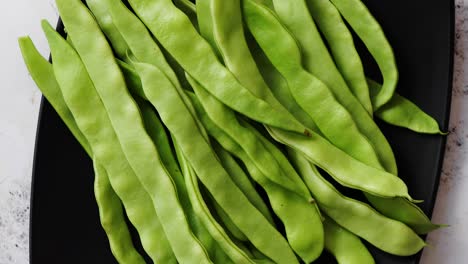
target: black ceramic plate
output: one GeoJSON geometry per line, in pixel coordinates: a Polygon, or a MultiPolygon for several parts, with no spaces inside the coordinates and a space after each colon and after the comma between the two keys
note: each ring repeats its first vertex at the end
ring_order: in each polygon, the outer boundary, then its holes
{"type": "MultiPolygon", "coordinates": [[[[91,161],[75,140],[47,101],[43,100],[38,127],[32,189],[30,243],[30,260],[32,264],[79,263],[117,263],[112,256],[104,233],[101,229],[93,193],[93,174],[91,161]]],[[[443,130],[447,130],[450,108],[453,52],[453,37],[454,16],[453,1],[427,0],[394,0],[390,1],[372,0],[364,0],[366,4],[381,24],[395,51],[400,73],[398,92],[410,99],[431,115],[436,118],[443,130]]],[[[397,160],[401,177],[405,180],[413,197],[425,200],[420,206],[427,214],[431,216],[435,200],[443,156],[445,140],[442,136],[419,135],[406,130],[383,124],[379,124],[393,147],[397,160]]],[[[409,257],[398,257],[389,255],[370,247],[377,262],[388,264],[395,263],[408,264],[417,263],[420,255],[409,257]]],[[[331,257],[324,254],[319,263],[335,263],[331,257]]],[[[373,75],[375,69],[371,61],[367,61],[369,74],[373,75]]]]}

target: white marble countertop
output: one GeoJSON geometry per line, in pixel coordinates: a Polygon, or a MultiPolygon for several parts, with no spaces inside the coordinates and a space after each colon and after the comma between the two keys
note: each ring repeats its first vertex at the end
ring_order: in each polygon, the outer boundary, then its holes
{"type": "MultiPolygon", "coordinates": [[[[0,264],[28,263],[29,213],[30,190],[33,154],[38,113],[41,95],[33,82],[30,78],[22,61],[16,39],[23,35],[31,35],[42,54],[48,54],[48,48],[40,28],[40,19],[47,19],[54,24],[58,16],[53,0],[16,0],[3,3],[0,13],[0,46],[2,52],[0,66],[0,154],[0,264]]],[[[450,130],[443,170],[433,220],[438,223],[448,223],[450,227],[431,233],[428,238],[429,246],[424,251],[421,264],[455,264],[464,263],[468,258],[468,218],[468,77],[463,70],[468,68],[468,61],[464,58],[468,51],[468,24],[468,0],[456,0],[456,27],[455,70],[450,130]]]]}

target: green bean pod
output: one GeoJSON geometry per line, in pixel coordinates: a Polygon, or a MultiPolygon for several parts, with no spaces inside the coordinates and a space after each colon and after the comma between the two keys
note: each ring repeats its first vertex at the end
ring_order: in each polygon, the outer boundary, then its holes
{"type": "Polygon", "coordinates": [[[202,135],[197,126],[195,118],[185,106],[175,88],[163,73],[151,64],[135,63],[135,67],[141,78],[146,96],[158,111],[163,121],[173,136],[177,141],[184,154],[195,171],[198,177],[231,219],[237,226],[259,250],[274,261],[282,263],[297,263],[296,258],[285,239],[281,235],[268,221],[248,200],[242,192],[235,184],[219,162],[208,141],[202,135]],[[246,213],[249,217],[245,217],[246,213]]]}
{"type": "MultiPolygon", "coordinates": [[[[409,100],[400,95],[395,93],[390,101],[375,112],[375,115],[382,120],[392,125],[403,127],[418,133],[447,135],[443,131],[442,133],[436,120],[430,116],[409,100]]],[[[369,87],[371,94],[375,95],[378,94],[381,89],[381,85],[374,81],[368,79],[369,87]]]]}
{"type": "Polygon", "coordinates": [[[145,262],[143,258],[135,249],[133,245],[131,235],[125,222],[123,209],[120,201],[117,195],[112,188],[107,174],[105,170],[95,158],[94,161],[94,167],[95,175],[94,190],[96,199],[99,209],[99,213],[101,224],[107,235],[109,240],[111,250],[117,261],[121,264],[144,264],[145,262]]]}
{"type": "Polygon", "coordinates": [[[194,211],[186,189],[184,177],[175,158],[168,138],[164,128],[157,115],[150,105],[142,99],[135,97],[141,111],[145,126],[145,127],[154,143],[158,148],[162,161],[170,173],[177,189],[177,193],[188,219],[190,227],[194,233],[206,250],[212,260],[216,263],[231,263],[229,258],[217,243],[205,227],[194,211]]]}
{"type": "Polygon", "coordinates": [[[159,68],[170,79],[174,86],[180,88],[180,84],[174,72],[167,62],[161,50],[152,37],[149,31],[136,15],[131,12],[124,4],[121,0],[106,0],[108,9],[116,29],[121,35],[138,61],[152,64],[159,68]]]}
{"type": "Polygon", "coordinates": [[[69,1],[57,0],[57,5],[64,23],[79,55],[83,62],[111,121],[128,162],[134,170],[136,175],[151,198],[159,219],[170,244],[178,261],[189,263],[211,263],[204,249],[195,238],[190,229],[183,210],[178,199],[175,187],[160,159],[159,154],[145,130],[138,107],[128,92],[123,76],[117,64],[107,41],[92,16],[84,5],[78,0],[69,1]],[[88,34],[81,34],[84,30],[88,34]],[[132,127],[131,131],[127,127],[132,127]]]}
{"type": "Polygon", "coordinates": [[[395,91],[399,76],[394,55],[393,50],[386,37],[381,27],[377,21],[372,15],[361,0],[330,0],[336,7],[340,13],[363,42],[377,63],[383,76],[384,82],[382,88],[376,96],[371,98],[374,111],[377,110],[391,100],[395,91]]]}
{"type": "Polygon", "coordinates": [[[116,193],[120,197],[130,220],[137,230],[145,250],[154,261],[161,261],[169,263],[177,263],[155,211],[149,208],[154,208],[150,197],[145,191],[128,162],[122,150],[100,98],[97,94],[85,68],[75,50],[45,21],[43,27],[49,42],[54,60],[54,72],[66,103],[74,117],[78,127],[90,144],[94,155],[104,167],[108,173],[111,184],[116,193]]]}
{"type": "MultiPolygon", "coordinates": [[[[132,240],[124,216],[121,203],[119,198],[112,188],[106,173],[103,170],[102,173],[96,173],[94,187],[95,195],[98,206],[101,223],[107,235],[113,254],[120,263],[144,263],[144,261],[132,244],[132,240]]],[[[87,140],[78,127],[71,112],[68,108],[61,93],[60,88],[56,80],[52,65],[40,55],[29,37],[20,38],[19,42],[25,63],[32,77],[43,94],[48,100],[89,156],[92,156],[91,148],[87,140]]],[[[95,166],[99,166],[96,160],[94,162],[95,166]]]]}
{"type": "Polygon", "coordinates": [[[117,57],[121,59],[125,60],[129,57],[130,53],[129,47],[125,41],[122,36],[116,28],[113,22],[110,14],[108,8],[108,0],[85,0],[88,7],[93,14],[101,29],[106,36],[109,40],[117,57]]]}
{"type": "Polygon", "coordinates": [[[223,57],[224,63],[227,67],[235,76],[241,84],[248,88],[256,96],[264,100],[280,111],[289,113],[287,109],[277,100],[263,78],[253,58],[246,41],[242,18],[241,4],[240,0],[227,1],[217,0],[209,0],[211,3],[211,14],[213,34],[216,45],[223,57]]]}
{"type": "MultiPolygon", "coordinates": [[[[305,0],[313,20],[316,22],[318,27],[327,41],[328,46],[335,62],[336,66],[342,75],[351,91],[370,115],[374,114],[370,96],[369,89],[365,77],[363,65],[359,55],[355,47],[352,35],[335,6],[328,0],[305,0]]],[[[312,60],[317,60],[317,58],[312,58],[312,60]]],[[[310,48],[309,44],[306,48],[310,48]]]]}
{"type": "Polygon", "coordinates": [[[243,233],[233,222],[227,214],[217,202],[212,198],[212,206],[216,212],[217,215],[225,230],[226,229],[231,235],[231,236],[241,242],[246,242],[249,240],[248,239],[243,233]]]}
{"type": "Polygon", "coordinates": [[[407,187],[403,181],[394,175],[367,165],[353,158],[337,148],[318,135],[312,133],[311,137],[297,136],[297,134],[291,133],[277,129],[268,128],[271,135],[278,141],[304,154],[307,159],[321,168],[331,175],[334,179],[342,185],[350,188],[357,189],[376,196],[392,198],[397,197],[405,198],[411,201],[414,201],[408,193],[407,187]]]}
{"type": "Polygon", "coordinates": [[[208,42],[215,53],[219,60],[224,59],[220,53],[213,35],[213,27],[211,11],[211,0],[200,0],[196,2],[196,7],[197,19],[200,33],[203,38],[208,42]]]}
{"type": "Polygon", "coordinates": [[[184,156],[179,146],[175,143],[176,152],[184,174],[184,179],[186,186],[187,192],[195,213],[196,214],[212,236],[218,243],[220,247],[221,247],[234,263],[257,263],[252,259],[234,243],[226,232],[213,216],[201,193],[199,186],[198,180],[195,173],[184,156]]]}
{"type": "MultiPolygon", "coordinates": [[[[429,218],[422,212],[420,208],[403,198],[394,198],[388,199],[370,195],[365,193],[367,198],[378,211],[391,218],[405,223],[415,230],[419,234],[424,234],[441,227],[441,225],[432,224],[429,218]]],[[[274,154],[277,149],[273,147],[268,150],[274,154]]],[[[285,168],[287,167],[287,163],[283,163],[282,167],[285,168]]],[[[276,155],[276,158],[280,163],[282,159],[277,157],[276,155]]],[[[129,72],[131,78],[134,72],[129,72]]],[[[266,147],[270,146],[266,143],[264,143],[266,147]]],[[[261,209],[257,207],[259,210],[261,209]]]]}
{"type": "MultiPolygon", "coordinates": [[[[321,219],[318,210],[312,200],[307,201],[302,197],[269,180],[250,158],[243,149],[240,142],[227,133],[215,122],[211,120],[208,113],[204,111],[201,103],[197,103],[197,99],[192,97],[196,109],[210,135],[214,137],[220,145],[243,161],[252,178],[263,187],[267,194],[274,212],[278,215],[285,227],[288,240],[292,247],[301,258],[307,263],[311,262],[317,258],[321,253],[323,249],[323,229],[321,225],[321,219]]],[[[296,176],[300,178],[294,170],[294,174],[287,176],[292,177],[296,176]]],[[[258,138],[259,142],[264,142],[262,139],[258,138]]]]}
{"type": "Polygon", "coordinates": [[[308,129],[320,134],[320,131],[311,117],[301,108],[292,95],[287,82],[271,63],[267,57],[255,41],[251,35],[247,31],[248,44],[257,65],[265,81],[278,101],[303,124],[308,128],[308,129]]]}
{"type": "Polygon", "coordinates": [[[301,153],[289,150],[290,157],[317,201],[321,210],[340,225],[355,234],[366,240],[378,248],[391,254],[402,256],[407,256],[415,254],[419,251],[426,245],[422,239],[410,228],[403,223],[385,217],[376,212],[373,208],[362,202],[345,197],[339,192],[319,174],[318,170],[305,159],[301,153]]]}
{"type": "Polygon", "coordinates": [[[184,69],[207,89],[212,94],[233,109],[253,119],[272,126],[299,133],[307,133],[306,129],[296,120],[291,118],[291,116],[277,110],[263,100],[256,97],[247,89],[240,84],[233,75],[218,60],[211,47],[198,33],[184,13],[176,8],[170,0],[159,0],[155,1],[143,0],[130,0],[129,2],[134,10],[162,45],[177,61],[184,69]],[[178,32],[178,34],[173,34],[173,32],[178,32]]]}
{"type": "Polygon", "coordinates": [[[325,236],[325,246],[326,250],[330,252],[335,258],[339,264],[375,264],[375,261],[370,253],[362,242],[357,236],[340,226],[335,222],[331,219],[327,217],[324,222],[325,236]]]}
{"type": "Polygon", "coordinates": [[[230,259],[219,246],[193,210],[186,188],[184,177],[175,158],[167,135],[163,126],[155,112],[149,104],[136,96],[135,98],[140,108],[146,129],[154,143],[158,148],[163,163],[170,173],[177,189],[177,193],[188,219],[191,228],[196,236],[200,241],[209,254],[211,259],[216,263],[220,262],[224,263],[230,259]]]}
{"type": "Polygon", "coordinates": [[[185,13],[189,18],[191,22],[194,27],[197,27],[198,23],[195,4],[188,0],[174,0],[174,3],[176,7],[177,7],[185,13]]]}
{"type": "MultiPolygon", "coordinates": [[[[277,11],[281,18],[288,26],[289,30],[293,31],[294,35],[299,42],[304,56],[304,64],[305,68],[324,82],[333,94],[338,102],[343,105],[352,117],[359,130],[371,144],[385,170],[397,175],[397,166],[393,152],[387,140],[373,120],[371,116],[353,95],[334,63],[313,21],[307,11],[307,6],[304,5],[304,0],[294,1],[274,1],[274,2],[277,11]]],[[[271,46],[278,41],[275,39],[272,41],[267,41],[265,45],[271,46]]],[[[250,0],[244,2],[264,2],[268,0],[250,0]]],[[[283,31],[282,26],[278,26],[278,29],[283,31]]],[[[268,31],[272,30],[271,26],[268,31]]],[[[252,27],[247,23],[248,27],[252,27]]],[[[284,33],[286,38],[287,33],[284,33]]]]}
{"type": "Polygon", "coordinates": [[[212,145],[220,161],[223,166],[228,172],[232,179],[236,184],[242,191],[253,205],[267,218],[272,225],[274,225],[273,219],[267,206],[256,190],[248,175],[244,171],[239,165],[232,155],[220,146],[218,142],[213,142],[212,145]]]}
{"type": "Polygon", "coordinates": [[[266,149],[264,145],[247,129],[238,124],[235,114],[228,108],[211,95],[197,82],[188,75],[187,78],[207,113],[213,121],[219,126],[223,127],[224,131],[239,142],[242,142],[241,146],[249,157],[263,173],[267,176],[269,180],[303,197],[307,200],[312,199],[305,185],[299,184],[289,177],[285,173],[271,154],[266,149]]]}
{"type": "Polygon", "coordinates": [[[349,112],[338,102],[325,84],[308,72],[302,67],[300,50],[294,39],[278,20],[272,11],[256,3],[252,0],[243,1],[244,15],[245,19],[250,31],[272,63],[287,80],[292,94],[300,106],[308,113],[324,136],[328,139],[335,145],[350,155],[375,167],[381,167],[379,158],[366,137],[362,135],[349,112]]]}
{"type": "MultiPolygon", "coordinates": [[[[183,92],[181,85],[176,74],[166,60],[163,53],[145,26],[136,15],[129,10],[120,0],[108,0],[108,8],[110,11],[117,29],[122,35],[127,42],[137,61],[151,64],[159,68],[170,80],[178,90],[187,107],[188,107],[194,115],[195,111],[189,102],[189,100],[183,92]]],[[[131,87],[133,88],[137,88],[139,93],[141,92],[140,85],[137,87],[131,87]]]]}
{"type": "Polygon", "coordinates": [[[23,59],[32,78],[44,96],[52,106],[74,136],[89,156],[91,156],[92,151],[87,140],[77,126],[73,116],[65,102],[58,83],[55,78],[55,74],[53,70],[53,66],[41,55],[29,37],[23,37],[18,40],[23,59]]]}

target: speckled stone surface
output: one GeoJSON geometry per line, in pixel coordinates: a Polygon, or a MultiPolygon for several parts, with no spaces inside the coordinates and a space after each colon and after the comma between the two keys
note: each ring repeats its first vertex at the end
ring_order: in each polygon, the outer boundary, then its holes
{"type": "Polygon", "coordinates": [[[27,34],[31,36],[37,45],[40,52],[45,55],[49,54],[48,46],[41,30],[40,20],[44,18],[55,24],[58,16],[53,0],[14,0],[2,2],[0,21],[0,45],[1,49],[0,76],[0,209],[0,264],[22,264],[29,263],[28,257],[29,253],[29,210],[32,164],[37,121],[41,95],[28,74],[21,57],[16,38],[27,34]]]}
{"type": "MultiPolygon", "coordinates": [[[[45,18],[55,24],[57,14],[53,0],[16,0],[3,3],[0,19],[0,45],[2,49],[2,61],[0,65],[0,152],[0,264],[28,263],[29,215],[30,188],[35,135],[40,99],[40,94],[28,75],[16,43],[16,38],[29,33],[43,55],[48,54],[48,49],[40,28],[40,19],[45,18]]],[[[431,233],[427,240],[430,246],[425,249],[421,260],[421,264],[456,264],[468,262],[468,191],[468,76],[463,72],[468,66],[468,62],[464,58],[468,51],[468,25],[465,25],[468,17],[468,0],[456,0],[456,32],[455,67],[450,132],[438,196],[432,220],[438,223],[448,223],[450,227],[431,233]]]]}

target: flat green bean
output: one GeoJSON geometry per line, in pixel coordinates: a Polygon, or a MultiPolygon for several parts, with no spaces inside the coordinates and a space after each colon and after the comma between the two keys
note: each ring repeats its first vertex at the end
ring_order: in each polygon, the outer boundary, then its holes
{"type": "MultiPolygon", "coordinates": [[[[439,134],[443,135],[447,134],[443,132],[442,133],[436,120],[427,114],[416,105],[409,100],[400,95],[395,93],[390,101],[375,112],[375,115],[382,120],[392,125],[403,127],[418,133],[433,134],[439,134]]],[[[370,90],[372,95],[378,94],[381,88],[381,85],[374,81],[368,80],[370,90]]]]}
{"type": "Polygon", "coordinates": [[[378,65],[382,74],[384,81],[382,88],[376,96],[371,98],[374,111],[377,110],[391,100],[395,90],[399,77],[394,54],[392,48],[387,39],[381,27],[361,0],[330,0],[336,7],[347,22],[360,38],[374,58],[378,65]]]}
{"type": "Polygon", "coordinates": [[[44,20],[43,27],[48,39],[54,61],[54,72],[65,101],[79,128],[88,141],[96,158],[104,167],[108,174],[111,185],[122,201],[129,218],[138,231],[144,249],[154,261],[161,261],[165,263],[177,263],[155,211],[151,209],[153,205],[149,195],[144,189],[128,162],[122,150],[100,98],[97,94],[86,70],[75,50],[44,20]]]}
{"type": "Polygon", "coordinates": [[[110,46],[92,16],[80,0],[56,0],[61,17],[68,32],[96,90],[100,97],[117,135],[125,156],[145,189],[150,195],[164,231],[178,261],[186,263],[211,263],[206,252],[194,236],[191,231],[183,210],[178,199],[176,189],[166,169],[163,165],[156,149],[145,130],[138,107],[128,92],[125,81],[112,53],[110,46]],[[84,30],[87,34],[81,34],[84,30]],[[128,127],[132,127],[131,131],[128,127]]]}
{"type": "Polygon", "coordinates": [[[93,14],[101,29],[109,40],[112,46],[117,57],[121,59],[126,60],[130,53],[128,46],[122,36],[116,28],[113,22],[110,14],[108,8],[108,0],[86,0],[86,4],[93,14]]]}
{"type": "Polygon", "coordinates": [[[366,137],[362,135],[349,112],[338,102],[325,84],[304,69],[301,63],[301,54],[300,50],[291,34],[283,26],[276,17],[272,11],[257,3],[253,0],[243,1],[244,17],[251,32],[271,62],[286,79],[293,95],[300,106],[308,113],[324,136],[339,148],[355,158],[376,167],[381,167],[378,156],[366,137]]]}
{"type": "MultiPolygon", "coordinates": [[[[144,263],[144,261],[134,247],[128,229],[122,209],[121,201],[110,185],[107,173],[102,170],[101,173],[95,173],[94,187],[95,195],[98,206],[101,223],[107,235],[113,254],[120,263],[144,263]]],[[[88,155],[92,156],[91,148],[87,140],[78,127],[71,112],[68,108],[61,93],[60,88],[56,80],[52,65],[45,59],[39,53],[29,37],[24,37],[19,40],[20,47],[23,55],[24,60],[32,77],[41,91],[62,119],[68,128],[81,145],[88,155]]],[[[94,161],[95,166],[100,166],[97,160],[94,161]]]]}
{"type": "Polygon", "coordinates": [[[90,157],[92,152],[88,142],[77,126],[73,116],[65,102],[59,86],[56,80],[52,65],[41,55],[29,37],[23,37],[19,39],[19,44],[24,61],[32,78],[44,96],[52,106],[71,132],[90,157]]]}
{"type": "Polygon", "coordinates": [[[248,200],[242,192],[235,184],[219,162],[209,143],[203,136],[196,124],[197,122],[183,103],[175,88],[163,73],[151,64],[135,63],[135,67],[141,78],[146,96],[158,111],[163,121],[173,136],[177,141],[184,154],[195,171],[198,177],[236,225],[260,251],[273,260],[282,263],[297,263],[296,258],[285,239],[281,235],[268,221],[248,200]]]}
{"type": "MultiPolygon", "coordinates": [[[[440,225],[432,224],[429,219],[420,209],[420,208],[403,198],[394,198],[388,199],[382,198],[368,194],[365,194],[367,198],[377,210],[385,215],[390,218],[398,220],[405,223],[411,227],[419,234],[424,234],[441,227],[440,225]]],[[[276,148],[270,148],[270,152],[274,153],[276,148]]],[[[275,157],[280,163],[281,158],[275,157]]],[[[268,144],[264,142],[265,146],[268,147],[268,144]]],[[[133,71],[130,75],[135,74],[133,71]]],[[[283,168],[286,167],[282,164],[283,168]]],[[[263,66],[261,69],[265,69],[263,66]]],[[[256,208],[260,209],[259,207],[256,208]]]]}
{"type": "MultiPolygon", "coordinates": [[[[213,207],[220,220],[220,221],[223,225],[224,229],[226,229],[231,235],[234,238],[241,242],[246,242],[249,240],[248,239],[242,232],[233,222],[227,214],[217,202],[212,198],[211,198],[213,207]]],[[[211,197],[209,194],[208,196],[211,197]]]]}
{"type": "Polygon", "coordinates": [[[253,58],[246,41],[243,26],[241,6],[240,0],[227,1],[217,0],[209,0],[211,3],[211,12],[213,35],[218,48],[224,60],[224,63],[239,81],[243,85],[248,88],[256,96],[264,100],[280,111],[289,113],[279,101],[275,97],[263,78],[253,58]]]}
{"type": "MultiPolygon", "coordinates": [[[[263,201],[257,200],[260,198],[254,198],[252,197],[254,194],[248,194],[256,190],[247,191],[251,187],[245,187],[246,183],[239,183],[243,177],[247,177],[247,175],[242,175],[242,172],[238,171],[238,168],[232,164],[228,161],[224,160],[222,164],[226,169],[230,169],[229,174],[233,176],[237,175],[237,177],[231,177],[236,184],[243,192],[249,200],[267,219],[273,226],[274,224],[271,215],[267,207],[266,209],[263,201]]],[[[203,107],[196,96],[196,95],[190,92],[187,92],[197,111],[199,113],[201,122],[206,126],[212,126],[214,124],[203,109],[203,107]]],[[[236,143],[232,140],[228,140],[227,142],[223,142],[224,149],[231,149],[230,153],[236,153],[240,150],[242,153],[242,149],[239,144],[236,143]],[[224,147],[230,143],[234,143],[229,145],[229,147],[224,147]]],[[[207,127],[207,130],[212,130],[217,131],[216,127],[212,128],[207,127]]],[[[217,153],[219,158],[222,162],[224,157],[220,156],[218,152],[217,153]]],[[[220,144],[215,142],[214,144],[214,148],[217,149],[216,144],[220,144]]],[[[226,135],[223,131],[222,135],[226,135]]],[[[257,192],[254,196],[258,196],[257,192]]]]}
{"type": "Polygon", "coordinates": [[[248,175],[244,171],[230,153],[223,149],[217,142],[213,142],[212,145],[220,161],[223,166],[228,172],[232,179],[236,184],[242,191],[253,205],[267,218],[272,225],[274,225],[273,219],[267,206],[256,190],[248,175]]]}
{"type": "Polygon", "coordinates": [[[124,219],[124,212],[120,201],[117,195],[112,188],[107,174],[105,170],[95,158],[94,160],[94,167],[95,175],[94,190],[96,199],[99,209],[99,213],[101,224],[107,235],[109,240],[111,250],[117,261],[122,264],[144,264],[145,262],[142,256],[134,248],[129,230],[124,219]]]}
{"type": "MultiPolygon", "coordinates": [[[[362,63],[359,55],[355,47],[352,35],[335,6],[328,0],[305,0],[313,20],[316,22],[318,27],[327,41],[328,46],[335,62],[336,66],[342,75],[351,91],[371,116],[373,113],[373,109],[366,80],[362,63]]],[[[313,61],[319,59],[312,57],[313,61]]],[[[321,62],[324,60],[318,60],[321,62]]]]}
{"type": "Polygon", "coordinates": [[[184,156],[181,149],[176,142],[176,151],[185,175],[185,181],[190,199],[196,213],[214,238],[225,251],[234,263],[259,263],[252,259],[240,248],[233,242],[225,231],[214,218],[202,196],[197,177],[193,169],[184,156]]]}
{"type": "MultiPolygon", "coordinates": [[[[188,102],[188,99],[182,91],[182,88],[177,76],[166,60],[163,53],[145,26],[136,15],[131,12],[120,0],[107,0],[109,9],[113,18],[113,20],[117,28],[127,42],[137,61],[151,64],[161,69],[166,76],[170,79],[173,84],[178,90],[181,97],[194,115],[195,111],[188,102]]],[[[136,85],[139,87],[131,87],[138,89],[137,93],[141,93],[141,85],[136,85]]]]}
{"type": "Polygon", "coordinates": [[[302,123],[308,128],[316,133],[320,133],[320,132],[312,118],[301,108],[292,95],[287,82],[271,63],[267,57],[255,41],[251,35],[247,31],[247,42],[256,63],[265,81],[278,101],[302,123]]]}
{"type": "Polygon", "coordinates": [[[360,239],[357,236],[340,226],[335,222],[331,219],[327,217],[324,222],[325,236],[325,246],[326,250],[330,252],[335,258],[339,264],[376,264],[372,256],[360,239]]]}
{"type": "Polygon", "coordinates": [[[191,77],[191,76],[187,76],[187,78],[207,113],[213,121],[219,126],[223,127],[223,130],[232,137],[236,139],[238,143],[242,142],[241,146],[249,157],[263,173],[267,176],[269,180],[299,195],[308,201],[312,198],[305,185],[299,185],[293,180],[287,176],[272,155],[268,152],[263,144],[259,142],[255,135],[243,127],[238,123],[234,112],[224,105],[217,99],[213,97],[197,82],[191,77]]]}
{"type": "MultiPolygon", "coordinates": [[[[401,221],[409,225],[419,232],[426,232],[438,228],[438,226],[431,223],[430,221],[418,207],[412,204],[404,199],[398,198],[390,200],[386,200],[379,197],[372,197],[367,194],[365,194],[375,207],[376,206],[379,211],[390,217],[401,221]]],[[[372,166],[374,163],[368,161],[363,154],[359,160],[367,164],[372,166]]],[[[281,1],[282,5],[285,5],[287,1],[281,1]]],[[[289,11],[298,9],[296,8],[290,8],[289,11]]],[[[285,6],[279,6],[286,10],[285,6]]]]}
{"type": "MultiPolygon", "coordinates": [[[[236,138],[223,131],[220,125],[224,127],[230,124],[216,124],[216,121],[211,120],[208,112],[204,113],[202,108],[201,103],[194,103],[196,109],[209,133],[227,150],[242,160],[247,169],[254,180],[261,185],[266,192],[274,212],[275,212],[284,224],[286,231],[286,235],[291,246],[302,259],[307,263],[311,262],[319,256],[323,249],[323,229],[321,225],[321,219],[318,210],[312,200],[307,201],[302,197],[271,181],[256,165],[242,148],[242,142],[236,142],[236,138]]],[[[296,177],[300,180],[299,175],[294,171],[293,173],[284,177],[296,177]]],[[[263,142],[261,138],[257,138],[258,141],[263,142]]],[[[193,101],[197,100],[193,97],[193,101]]]]}
{"type": "Polygon", "coordinates": [[[157,44],[153,39],[149,31],[136,15],[131,12],[124,4],[121,0],[106,0],[108,6],[106,6],[109,11],[116,29],[121,35],[126,42],[137,60],[141,62],[145,62],[154,65],[163,71],[166,76],[170,79],[174,86],[180,88],[180,84],[174,72],[167,62],[161,50],[157,44]]]}
{"type": "Polygon", "coordinates": [[[407,187],[403,181],[394,175],[367,165],[353,158],[337,148],[324,139],[317,135],[312,133],[311,137],[297,136],[297,134],[291,133],[277,129],[267,128],[274,139],[304,154],[307,159],[321,168],[331,175],[337,182],[344,186],[360,190],[373,195],[384,197],[400,197],[409,199],[410,201],[414,201],[408,193],[407,187]]]}
{"type": "Polygon", "coordinates": [[[207,89],[212,94],[233,109],[253,119],[269,125],[300,133],[307,133],[306,129],[298,121],[283,113],[278,111],[266,102],[256,97],[247,89],[241,85],[236,79],[218,60],[211,47],[197,32],[185,14],[176,8],[170,0],[158,0],[154,1],[142,0],[130,0],[129,2],[134,10],[162,45],[178,62],[184,69],[207,89]],[[173,32],[178,32],[178,34],[173,34],[173,32]]]}
{"type": "MultiPolygon", "coordinates": [[[[281,1],[275,0],[276,10],[281,17],[282,21],[288,25],[288,29],[293,31],[294,35],[301,45],[302,50],[305,56],[304,64],[305,68],[325,83],[340,104],[342,104],[352,117],[359,130],[371,144],[379,159],[383,167],[390,172],[397,175],[397,166],[393,152],[388,142],[368,112],[354,96],[334,64],[328,50],[307,11],[304,0],[294,1],[281,1]]],[[[265,43],[270,46],[277,42],[276,39],[265,43]]],[[[261,0],[249,0],[250,2],[261,0]]]]}
{"type": "Polygon", "coordinates": [[[215,53],[219,60],[224,59],[220,53],[213,35],[213,26],[211,12],[211,0],[198,0],[196,3],[196,7],[197,19],[200,33],[203,38],[208,42],[215,53]]]}
{"type": "Polygon", "coordinates": [[[197,27],[198,23],[197,19],[196,8],[195,4],[191,2],[188,0],[174,0],[174,2],[175,6],[179,8],[181,10],[188,16],[194,27],[197,27]]]}
{"type": "Polygon", "coordinates": [[[317,201],[321,210],[340,225],[355,234],[366,240],[378,248],[391,254],[402,256],[407,256],[415,254],[422,249],[425,245],[424,241],[410,228],[403,223],[385,217],[376,212],[373,208],[362,202],[345,197],[340,193],[320,175],[317,169],[313,166],[299,153],[295,151],[289,151],[290,157],[317,201]]]}

